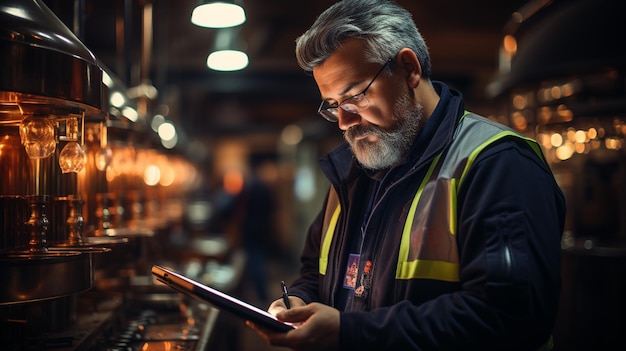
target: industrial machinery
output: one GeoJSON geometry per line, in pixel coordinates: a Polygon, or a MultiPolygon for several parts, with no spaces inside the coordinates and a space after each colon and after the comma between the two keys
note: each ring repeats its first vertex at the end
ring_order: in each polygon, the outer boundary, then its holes
{"type": "MultiPolygon", "coordinates": [[[[218,313],[215,309],[184,298],[149,278],[149,268],[157,257],[162,265],[178,253],[158,251],[164,246],[151,244],[171,226],[177,224],[182,214],[180,196],[193,181],[194,167],[177,155],[165,156],[144,132],[120,111],[112,113],[110,95],[124,90],[64,23],[40,0],[5,0],[0,6],[0,342],[3,350],[89,350],[170,349],[203,350],[209,342],[218,313]],[[174,179],[177,173],[187,176],[174,179]]],[[[224,254],[212,244],[212,253],[203,256],[204,260],[224,254]]]]}

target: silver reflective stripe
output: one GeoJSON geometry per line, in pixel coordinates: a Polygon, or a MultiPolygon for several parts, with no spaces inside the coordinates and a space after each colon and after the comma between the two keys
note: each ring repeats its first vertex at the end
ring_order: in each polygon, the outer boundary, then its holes
{"type": "Polygon", "coordinates": [[[469,170],[480,153],[491,144],[506,137],[521,138],[530,144],[532,149],[543,159],[540,149],[535,141],[523,136],[504,126],[470,113],[466,112],[458,126],[452,143],[449,148],[435,158],[429,168],[412,201],[403,229],[396,274],[396,279],[431,279],[454,282],[459,281],[458,250],[456,243],[457,221],[457,193],[469,170]]]}
{"type": "MultiPolygon", "coordinates": [[[[466,112],[461,118],[452,143],[445,152],[436,156],[413,197],[403,228],[397,265],[396,279],[431,279],[455,282],[459,281],[458,250],[456,243],[457,221],[457,193],[470,168],[480,153],[491,144],[506,137],[515,137],[526,141],[540,158],[545,161],[539,145],[531,138],[525,137],[502,125],[471,113],[466,112]]],[[[319,274],[326,275],[329,251],[341,211],[338,196],[331,186],[326,208],[320,248],[319,274]]]]}

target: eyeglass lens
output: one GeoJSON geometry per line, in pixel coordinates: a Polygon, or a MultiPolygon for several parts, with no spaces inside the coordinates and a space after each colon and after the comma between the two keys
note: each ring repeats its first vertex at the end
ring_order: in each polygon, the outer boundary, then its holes
{"type": "Polygon", "coordinates": [[[341,108],[345,111],[351,113],[357,113],[369,107],[369,101],[366,96],[367,91],[387,65],[392,60],[391,58],[386,61],[370,82],[361,93],[355,95],[347,99],[335,106],[330,106],[327,101],[323,100],[318,109],[318,113],[327,120],[331,122],[338,122],[338,108],[341,108]]]}

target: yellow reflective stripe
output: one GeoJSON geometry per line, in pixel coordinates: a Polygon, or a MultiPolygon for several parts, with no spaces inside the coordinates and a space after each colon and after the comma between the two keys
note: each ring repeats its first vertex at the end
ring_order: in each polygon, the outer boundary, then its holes
{"type": "Polygon", "coordinates": [[[525,139],[530,146],[535,152],[543,162],[547,164],[547,162],[539,145],[535,140],[531,138],[523,137],[523,139],[525,139]]]}
{"type": "Polygon", "coordinates": [[[470,113],[468,110],[464,110],[464,112],[460,119],[459,120],[460,123],[461,119],[462,121],[464,117],[470,113]]]}
{"type": "Polygon", "coordinates": [[[404,226],[400,245],[396,276],[397,279],[411,279],[416,268],[408,260],[410,245],[412,221],[415,215],[416,208],[425,186],[430,178],[442,154],[438,154],[432,162],[415,195],[406,218],[404,226]]]}
{"type": "Polygon", "coordinates": [[[457,209],[457,178],[450,178],[449,195],[449,202],[450,206],[449,213],[449,226],[450,224],[449,230],[452,235],[456,235],[457,223],[456,219],[457,209]]]}
{"type": "Polygon", "coordinates": [[[452,282],[458,282],[459,280],[458,271],[459,273],[459,267],[458,263],[454,263],[437,260],[426,260],[419,259],[409,262],[404,262],[402,269],[404,271],[398,273],[403,276],[397,276],[398,279],[413,279],[417,278],[426,279],[433,279],[452,282]]]}
{"type": "MultiPolygon", "coordinates": [[[[460,182],[455,178],[451,178],[450,181],[449,203],[450,205],[449,213],[449,217],[450,233],[455,236],[457,232],[457,222],[456,218],[457,210],[457,201],[458,185],[460,182]]],[[[464,113],[459,120],[463,120],[470,112],[468,110],[464,110],[464,113]]]]}
{"type": "MultiPolygon", "coordinates": [[[[468,126],[459,132],[460,140],[452,150],[449,161],[444,161],[439,171],[442,182],[449,182],[439,184],[436,179],[430,179],[436,176],[437,167],[442,155],[438,155],[433,161],[420,184],[409,208],[403,228],[398,255],[396,279],[431,279],[454,282],[459,282],[459,265],[456,256],[445,259],[436,254],[425,256],[430,259],[416,259],[412,254],[412,240],[428,240],[427,235],[437,233],[437,225],[440,230],[446,231],[443,221],[448,220],[448,235],[456,236],[458,229],[457,211],[458,212],[457,194],[473,163],[481,152],[496,141],[509,136],[519,138],[527,142],[530,147],[545,162],[540,146],[533,139],[522,136],[511,130],[503,130],[496,127],[476,130],[481,134],[490,134],[497,132],[486,140],[475,147],[473,142],[466,142],[463,138],[468,134],[462,134],[468,131],[476,131],[474,121],[470,119],[468,126]],[[437,195],[439,200],[448,201],[448,218],[419,218],[419,222],[415,222],[420,215],[416,210],[421,207],[420,202],[437,201],[437,195]],[[445,191],[447,185],[447,198],[443,198],[443,194],[437,192],[445,191]],[[462,166],[463,168],[459,174],[454,167],[462,166]],[[429,182],[433,182],[434,189],[427,188],[429,182]],[[414,226],[430,226],[434,228],[414,228],[414,226]]],[[[426,242],[413,243],[415,250],[420,250],[420,245],[426,242]]],[[[439,215],[444,216],[445,208],[438,208],[439,215]]],[[[461,119],[471,116],[466,112],[461,119]]],[[[451,244],[450,249],[456,249],[456,245],[451,244]]],[[[422,206],[434,206],[430,203],[422,206]]],[[[420,256],[420,252],[416,252],[416,256],[420,256]]]]}
{"type": "Polygon", "coordinates": [[[322,246],[320,251],[319,264],[319,272],[322,276],[326,274],[328,262],[328,258],[330,247],[335,229],[341,210],[338,204],[334,211],[323,239],[322,246]]]}
{"type": "Polygon", "coordinates": [[[532,139],[527,137],[521,136],[513,131],[506,130],[492,136],[473,150],[469,157],[464,170],[458,182],[459,187],[479,153],[481,152],[489,145],[495,141],[504,137],[509,136],[513,136],[517,138],[520,138],[526,141],[540,158],[545,161],[544,157],[538,144],[532,139]]]}

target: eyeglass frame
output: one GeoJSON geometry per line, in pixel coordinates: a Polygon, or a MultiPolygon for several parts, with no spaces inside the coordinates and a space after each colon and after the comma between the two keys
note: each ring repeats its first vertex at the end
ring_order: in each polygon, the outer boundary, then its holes
{"type": "Polygon", "coordinates": [[[340,108],[346,112],[351,113],[357,113],[367,109],[370,105],[370,103],[366,96],[368,90],[380,74],[385,68],[388,64],[392,62],[393,58],[389,58],[383,65],[366,87],[359,93],[343,100],[335,106],[328,104],[328,101],[322,100],[317,112],[325,119],[330,122],[334,123],[338,122],[338,109],[340,108]],[[354,103],[350,104],[356,107],[358,107],[351,110],[347,110],[343,105],[358,97],[357,101],[364,99],[367,103],[367,105],[363,107],[358,106],[358,104],[354,103]],[[335,109],[335,113],[328,110],[335,109]],[[324,107],[325,103],[329,106],[324,107]]]}

